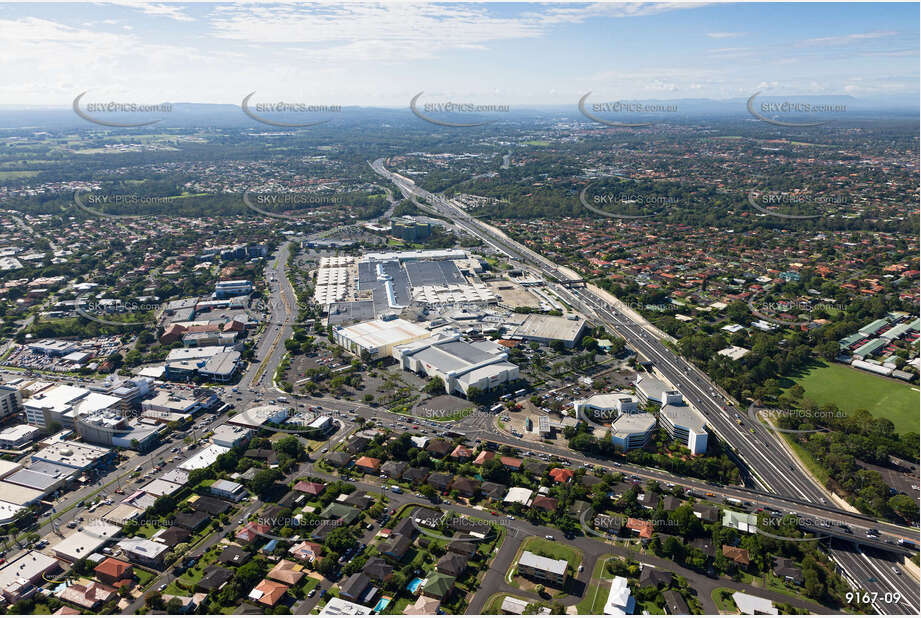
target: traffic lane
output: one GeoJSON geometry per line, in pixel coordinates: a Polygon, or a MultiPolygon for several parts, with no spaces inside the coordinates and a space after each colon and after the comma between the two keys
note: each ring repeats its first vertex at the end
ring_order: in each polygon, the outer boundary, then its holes
{"type": "MultiPolygon", "coordinates": [[[[825,520],[833,524],[844,523],[862,533],[874,527],[896,539],[901,538],[912,539],[912,530],[886,523],[870,522],[860,518],[848,516],[825,508],[821,505],[805,504],[790,501],[781,496],[766,497],[748,492],[743,488],[717,486],[695,479],[680,477],[664,471],[648,469],[627,464],[612,466],[609,460],[582,455],[567,449],[529,442],[504,435],[500,439],[478,428],[469,431],[461,424],[457,424],[452,431],[464,433],[470,438],[476,435],[492,441],[519,449],[561,457],[583,464],[590,464],[607,472],[625,473],[666,484],[670,483],[707,494],[709,498],[731,497],[750,502],[753,506],[795,514],[803,518],[808,517],[819,525],[825,520]]],[[[396,424],[408,422],[404,417],[385,411],[378,411],[375,416],[391,421],[396,424]]],[[[438,430],[421,426],[417,431],[434,432],[438,430]]]]}
{"type": "MultiPolygon", "coordinates": [[[[749,502],[754,506],[762,508],[767,511],[776,510],[785,515],[791,513],[803,518],[807,518],[819,525],[827,521],[832,526],[843,523],[863,534],[871,528],[879,529],[883,536],[888,535],[896,542],[900,537],[912,541],[912,530],[883,522],[869,522],[863,519],[846,515],[812,504],[806,505],[788,500],[781,496],[767,497],[749,492],[743,488],[734,486],[715,486],[700,480],[677,476],[667,472],[628,465],[612,466],[609,460],[587,456],[564,449],[525,441],[503,435],[502,439],[487,437],[490,441],[534,452],[566,458],[571,462],[582,464],[591,464],[605,472],[632,475],[645,480],[652,480],[662,483],[668,483],[705,494],[704,499],[717,499],[721,497],[730,497],[749,502]]],[[[854,534],[855,541],[860,542],[861,534],[854,534]]]]}
{"type": "Polygon", "coordinates": [[[849,547],[836,547],[832,553],[833,559],[840,564],[845,571],[845,577],[850,582],[853,592],[861,594],[867,593],[871,595],[871,604],[880,613],[916,615],[918,603],[918,585],[909,578],[898,577],[893,573],[884,576],[886,566],[864,554],[849,547]],[[893,593],[899,593],[899,601],[895,600],[893,593]]]}

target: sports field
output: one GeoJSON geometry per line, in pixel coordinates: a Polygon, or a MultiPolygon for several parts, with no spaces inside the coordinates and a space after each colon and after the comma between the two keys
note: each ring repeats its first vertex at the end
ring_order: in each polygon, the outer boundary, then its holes
{"type": "Polygon", "coordinates": [[[917,386],[864,372],[839,363],[833,363],[815,367],[801,377],[796,379],[796,383],[802,386],[805,391],[805,397],[821,405],[834,404],[847,413],[860,409],[866,409],[874,415],[892,420],[898,433],[919,432],[919,392],[917,386]]]}

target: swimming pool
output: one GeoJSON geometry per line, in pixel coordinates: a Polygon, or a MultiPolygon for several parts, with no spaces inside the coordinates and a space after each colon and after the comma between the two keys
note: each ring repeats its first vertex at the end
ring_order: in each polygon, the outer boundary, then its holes
{"type": "Polygon", "coordinates": [[[424,582],[424,580],[416,576],[407,586],[407,588],[411,593],[415,594],[419,588],[424,582]]]}
{"type": "Polygon", "coordinates": [[[388,606],[392,599],[392,597],[382,596],[379,600],[375,606],[372,611],[376,613],[382,611],[388,606]]]}

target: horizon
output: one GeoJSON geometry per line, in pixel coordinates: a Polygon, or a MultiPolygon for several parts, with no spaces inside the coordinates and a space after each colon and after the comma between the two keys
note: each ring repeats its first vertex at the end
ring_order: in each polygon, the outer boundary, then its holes
{"type": "Polygon", "coordinates": [[[558,3],[310,4],[249,5],[146,2],[54,5],[16,4],[2,6],[0,25],[10,37],[3,54],[8,86],[0,97],[0,106],[65,108],[84,90],[96,101],[166,102],[237,105],[251,91],[261,100],[402,109],[416,93],[453,101],[526,106],[569,105],[591,90],[593,100],[732,100],[759,92],[781,96],[852,96],[859,100],[919,99],[919,4],[908,3],[852,3],[790,4],[732,3],[610,3],[594,4],[558,3]]]}

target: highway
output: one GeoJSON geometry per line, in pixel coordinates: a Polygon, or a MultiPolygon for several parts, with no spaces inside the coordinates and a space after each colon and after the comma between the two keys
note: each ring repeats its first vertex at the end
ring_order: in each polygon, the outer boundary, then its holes
{"type": "MultiPolygon", "coordinates": [[[[448,218],[474,236],[512,258],[535,269],[562,298],[587,315],[596,315],[599,321],[612,328],[640,355],[651,361],[660,374],[684,395],[685,399],[704,414],[710,427],[723,441],[731,446],[748,484],[754,484],[772,493],[816,504],[829,504],[831,497],[824,488],[816,484],[769,428],[745,418],[745,412],[730,404],[730,398],[701,371],[677,355],[624,311],[585,287],[565,287],[557,282],[568,281],[572,277],[538,254],[480,222],[450,200],[422,189],[410,180],[386,170],[383,158],[369,163],[374,171],[394,183],[404,195],[420,208],[448,218]]],[[[919,591],[917,582],[903,571],[895,572],[892,562],[859,550],[834,549],[831,554],[857,591],[875,593],[878,600],[872,604],[879,613],[917,614],[919,610],[919,591]],[[883,599],[895,592],[901,596],[898,602],[886,603],[883,599]]]]}

